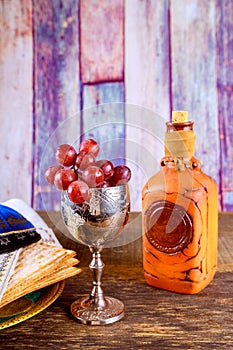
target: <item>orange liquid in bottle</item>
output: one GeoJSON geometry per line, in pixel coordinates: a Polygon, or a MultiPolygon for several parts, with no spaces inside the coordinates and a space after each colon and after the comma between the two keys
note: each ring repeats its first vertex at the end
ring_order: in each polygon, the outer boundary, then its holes
{"type": "Polygon", "coordinates": [[[144,187],[142,193],[143,251],[143,261],[144,275],[147,283],[155,287],[185,294],[192,294],[197,293],[207,286],[213,278],[216,271],[217,263],[218,217],[218,188],[216,182],[202,171],[199,161],[193,157],[195,140],[195,136],[193,132],[193,122],[184,121],[167,123],[167,131],[165,139],[165,156],[161,161],[160,171],[152,177],[144,187]]]}

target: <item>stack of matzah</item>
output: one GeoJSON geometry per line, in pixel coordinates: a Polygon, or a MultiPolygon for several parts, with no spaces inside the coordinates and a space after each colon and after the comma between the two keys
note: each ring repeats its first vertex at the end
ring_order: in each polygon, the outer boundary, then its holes
{"type": "Polygon", "coordinates": [[[76,265],[80,262],[75,258],[76,252],[69,250],[63,248],[57,240],[53,232],[31,208],[29,209],[25,203],[17,200],[12,203],[11,201],[4,203],[19,211],[18,205],[20,205],[21,212],[23,211],[26,218],[25,212],[30,216],[30,220],[35,226],[35,220],[38,225],[42,225],[46,227],[38,230],[41,235],[42,239],[38,242],[24,248],[22,248],[17,256],[17,260],[1,299],[0,300],[0,308],[9,303],[31,292],[78,274],[82,271],[76,265]]]}

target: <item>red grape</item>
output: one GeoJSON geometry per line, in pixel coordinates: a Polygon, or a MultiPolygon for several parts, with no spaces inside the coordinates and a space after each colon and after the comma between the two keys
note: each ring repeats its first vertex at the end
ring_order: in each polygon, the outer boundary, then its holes
{"type": "Polygon", "coordinates": [[[71,183],[77,179],[77,176],[75,172],[71,169],[62,169],[55,174],[54,183],[58,190],[67,190],[68,187],[71,183]]]}
{"type": "Polygon", "coordinates": [[[99,144],[93,139],[86,139],[81,142],[79,149],[80,152],[83,151],[87,153],[91,153],[94,154],[95,158],[98,155],[100,148],[99,144]]]}
{"type": "Polygon", "coordinates": [[[79,180],[75,180],[77,181],[74,181],[68,186],[67,193],[70,200],[74,203],[79,204],[85,202],[85,200],[87,200],[89,196],[89,189],[88,185],[84,182],[79,180]]]}
{"type": "Polygon", "coordinates": [[[75,165],[82,170],[83,170],[89,166],[95,165],[96,160],[95,157],[92,153],[87,153],[83,151],[82,151],[78,153],[75,161],[75,165]]]}
{"type": "Polygon", "coordinates": [[[104,180],[104,181],[101,182],[95,187],[100,188],[105,188],[110,187],[110,186],[109,182],[104,180]]]}
{"type": "Polygon", "coordinates": [[[95,165],[99,167],[103,170],[104,174],[104,176],[105,180],[106,180],[113,176],[114,172],[114,165],[108,160],[100,160],[98,161],[97,161],[95,165]]]}
{"type": "Polygon", "coordinates": [[[60,165],[52,165],[54,166],[50,166],[45,172],[45,177],[47,181],[51,184],[54,184],[54,180],[55,174],[60,170],[64,168],[60,165]]]}
{"type": "Polygon", "coordinates": [[[123,165],[119,165],[114,168],[114,173],[111,179],[110,178],[111,183],[111,187],[112,186],[118,185],[125,184],[130,180],[131,176],[131,172],[129,168],[127,166],[123,165]]]}
{"type": "Polygon", "coordinates": [[[77,154],[73,146],[72,146],[68,144],[63,144],[59,146],[58,145],[56,152],[56,158],[59,163],[65,166],[71,166],[74,164],[77,154]]]}
{"type": "Polygon", "coordinates": [[[104,174],[101,168],[94,166],[90,166],[83,171],[81,176],[83,181],[84,181],[91,187],[95,187],[104,180],[104,174]]]}
{"type": "Polygon", "coordinates": [[[96,158],[100,150],[100,146],[96,140],[90,138],[82,141],[79,148],[78,154],[73,146],[65,143],[57,147],[56,152],[56,158],[60,164],[51,166],[45,171],[45,177],[48,182],[55,185],[58,190],[67,190],[70,200],[75,203],[81,203],[87,199],[89,195],[89,187],[105,188],[107,187],[125,184],[131,179],[131,171],[127,166],[121,165],[114,167],[113,163],[107,159],[103,159],[96,161],[96,158]]]}

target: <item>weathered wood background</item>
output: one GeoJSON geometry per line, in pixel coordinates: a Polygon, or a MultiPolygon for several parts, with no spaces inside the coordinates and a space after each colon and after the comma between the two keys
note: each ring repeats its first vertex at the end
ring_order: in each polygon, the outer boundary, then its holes
{"type": "Polygon", "coordinates": [[[131,181],[132,210],[141,210],[141,189],[147,178],[158,169],[159,161],[163,154],[163,137],[165,121],[170,119],[171,109],[189,110],[190,119],[194,120],[197,138],[196,155],[202,162],[204,171],[217,180],[220,195],[219,208],[224,211],[233,211],[233,4],[232,0],[42,0],[0,0],[0,171],[0,201],[15,197],[21,198],[37,209],[59,209],[59,193],[45,182],[43,172],[47,166],[54,163],[54,152],[58,144],[65,142],[76,144],[84,137],[94,137],[102,144],[102,155],[120,163],[126,162],[133,170],[133,177],[131,181]]]}

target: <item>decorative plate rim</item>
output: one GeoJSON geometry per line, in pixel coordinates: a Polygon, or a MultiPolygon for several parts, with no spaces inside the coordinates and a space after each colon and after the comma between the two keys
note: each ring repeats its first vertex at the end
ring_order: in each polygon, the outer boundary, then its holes
{"type": "Polygon", "coordinates": [[[46,291],[32,307],[27,311],[19,315],[15,316],[5,321],[1,322],[0,323],[0,330],[13,326],[30,318],[36,315],[45,309],[53,303],[61,294],[65,286],[65,280],[58,282],[48,287],[46,291]]]}

